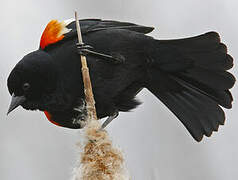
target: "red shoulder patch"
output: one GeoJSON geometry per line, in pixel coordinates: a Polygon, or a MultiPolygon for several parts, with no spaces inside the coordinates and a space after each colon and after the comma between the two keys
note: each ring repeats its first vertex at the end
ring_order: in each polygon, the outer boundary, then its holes
{"type": "Polygon", "coordinates": [[[52,123],[58,126],[62,126],[60,124],[52,120],[52,116],[48,111],[44,111],[45,114],[48,120],[52,123]]]}
{"type": "Polygon", "coordinates": [[[67,25],[68,24],[63,21],[64,22],[59,22],[56,20],[51,20],[47,25],[41,37],[40,44],[41,49],[43,49],[47,46],[51,44],[53,44],[63,39],[64,38],[64,34],[69,32],[71,30],[66,28],[67,25]]]}

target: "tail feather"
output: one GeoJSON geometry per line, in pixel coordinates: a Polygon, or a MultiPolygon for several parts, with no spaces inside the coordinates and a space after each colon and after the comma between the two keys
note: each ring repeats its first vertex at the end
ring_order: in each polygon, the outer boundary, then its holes
{"type": "MultiPolygon", "coordinates": [[[[184,81],[172,76],[168,78],[168,83],[173,84],[177,89],[173,91],[164,91],[160,89],[157,85],[151,85],[156,82],[152,82],[146,87],[155,95],[172,111],[185,126],[188,130],[195,140],[200,141],[202,140],[203,135],[210,136],[213,131],[218,131],[218,126],[224,124],[225,118],[223,110],[219,106],[217,102],[210,98],[206,95],[202,93],[192,86],[184,81]]],[[[160,77],[159,79],[164,77],[160,77]]]]}
{"type": "Polygon", "coordinates": [[[232,57],[224,52],[218,52],[212,51],[208,53],[203,52],[197,53],[190,53],[189,56],[191,57],[189,58],[194,60],[193,62],[196,67],[198,67],[206,69],[215,71],[218,70],[222,71],[223,70],[229,70],[233,65],[233,61],[232,57]]]}
{"type": "MultiPolygon", "coordinates": [[[[178,74],[178,77],[183,80],[194,86],[197,90],[198,91],[205,94],[216,101],[218,104],[226,108],[230,109],[232,106],[232,104],[231,104],[233,100],[232,96],[229,90],[233,85],[233,80],[230,81],[230,80],[219,78],[219,76],[215,77],[212,77],[217,75],[214,73],[213,73],[212,76],[207,75],[209,76],[197,80],[195,77],[191,77],[185,76],[182,74],[178,74]],[[213,81],[213,79],[216,79],[216,82],[213,81]]],[[[203,75],[202,73],[201,77],[203,75]]],[[[198,78],[200,77],[198,76],[197,76],[198,78]]]]}
{"type": "Polygon", "coordinates": [[[202,140],[203,135],[210,136],[213,131],[217,131],[219,125],[224,124],[225,119],[225,115],[220,105],[226,108],[231,108],[231,104],[233,99],[229,89],[233,87],[235,80],[234,76],[230,73],[225,71],[233,67],[233,60],[231,56],[227,54],[227,47],[220,42],[220,38],[218,34],[214,32],[210,32],[196,37],[186,39],[155,41],[154,47],[150,54],[151,65],[148,69],[148,79],[147,88],[167,106],[178,118],[185,126],[193,137],[198,141],[202,140]]]}
{"type": "Polygon", "coordinates": [[[219,34],[216,32],[210,32],[194,37],[181,39],[171,40],[160,40],[160,43],[163,44],[167,45],[168,43],[172,46],[176,46],[182,48],[186,50],[186,49],[190,51],[201,51],[201,50],[205,51],[209,51],[213,49],[216,49],[220,42],[221,41],[220,38],[219,34]]]}
{"type": "Polygon", "coordinates": [[[235,80],[234,76],[228,72],[224,71],[209,71],[205,69],[197,67],[193,67],[195,68],[191,68],[185,71],[180,73],[179,75],[182,79],[183,77],[186,78],[191,79],[197,82],[208,86],[213,89],[218,90],[224,90],[232,88],[234,84],[234,80],[235,80]]]}

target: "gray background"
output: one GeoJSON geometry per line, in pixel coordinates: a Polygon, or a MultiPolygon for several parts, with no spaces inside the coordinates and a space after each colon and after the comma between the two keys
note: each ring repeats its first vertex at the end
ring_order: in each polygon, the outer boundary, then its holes
{"type": "MultiPolygon", "coordinates": [[[[6,79],[11,69],[25,54],[38,48],[41,34],[46,24],[52,19],[57,19],[61,20],[73,17],[74,10],[78,10],[81,18],[99,18],[129,21],[144,25],[153,26],[157,28],[151,35],[159,39],[187,37],[200,34],[211,30],[219,31],[223,41],[228,45],[229,51],[235,59],[238,58],[238,40],[237,36],[238,28],[238,5],[237,0],[173,0],[149,0],[145,1],[133,0],[89,0],[85,1],[75,0],[62,1],[56,0],[43,0],[39,1],[27,0],[10,0],[6,1],[2,0],[0,10],[1,23],[0,32],[0,98],[1,102],[0,111],[0,180],[69,180],[77,155],[75,145],[79,138],[79,131],[59,128],[48,122],[42,112],[28,112],[20,108],[7,117],[6,113],[10,98],[6,86],[6,79]]],[[[122,113],[108,128],[109,132],[115,143],[119,145],[125,154],[127,165],[132,178],[138,180],[148,180],[152,179],[161,180],[237,180],[237,165],[238,161],[237,150],[238,145],[237,136],[238,121],[236,117],[238,112],[237,102],[235,101],[232,110],[226,111],[227,119],[225,126],[219,127],[219,133],[214,133],[212,138],[206,138],[200,143],[195,142],[182,125],[171,112],[145,89],[139,95],[139,99],[144,102],[139,108],[130,113],[122,113]]],[[[237,99],[237,85],[232,90],[235,100],[237,99]]],[[[233,68],[232,72],[237,75],[237,69],[233,68]]]]}

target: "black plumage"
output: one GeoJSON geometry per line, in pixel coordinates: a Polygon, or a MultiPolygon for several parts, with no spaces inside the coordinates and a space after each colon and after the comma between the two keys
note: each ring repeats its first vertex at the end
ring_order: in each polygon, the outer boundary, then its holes
{"type": "MultiPolygon", "coordinates": [[[[235,79],[233,75],[226,71],[233,67],[233,60],[231,56],[227,54],[227,49],[225,45],[221,43],[219,35],[215,32],[211,32],[195,37],[185,39],[171,40],[158,40],[146,35],[154,29],[150,27],[141,26],[130,23],[111,21],[104,21],[97,19],[80,20],[84,43],[91,46],[98,52],[106,54],[123,59],[124,61],[120,63],[114,63],[98,57],[89,55],[87,57],[96,104],[97,114],[99,118],[110,116],[119,111],[128,111],[141,104],[134,98],[141,89],[146,88],[150,91],[168,107],[178,118],[185,126],[194,138],[198,141],[202,140],[203,135],[210,136],[212,132],[217,130],[219,125],[224,124],[225,118],[225,114],[220,106],[227,108],[231,108],[232,96],[229,90],[234,85],[235,79]]],[[[52,44],[33,52],[26,56],[15,66],[8,79],[8,84],[9,92],[17,96],[22,96],[26,97],[25,103],[20,104],[26,109],[46,111],[50,114],[52,121],[61,126],[72,128],[81,128],[80,120],[84,120],[85,115],[84,102],[84,93],[81,72],[81,66],[76,44],[77,40],[75,22],[73,22],[66,27],[72,29],[61,41],[52,44]],[[23,91],[22,86],[25,82],[31,85],[29,89],[23,91]]]]}

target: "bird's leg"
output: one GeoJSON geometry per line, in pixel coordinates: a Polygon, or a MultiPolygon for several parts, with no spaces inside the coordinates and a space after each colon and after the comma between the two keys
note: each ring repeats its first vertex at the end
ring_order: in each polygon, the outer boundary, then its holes
{"type": "Polygon", "coordinates": [[[119,55],[109,55],[97,52],[93,50],[94,48],[92,46],[84,44],[77,43],[76,46],[77,44],[78,53],[81,55],[85,56],[90,55],[99,57],[109,62],[116,63],[116,64],[121,63],[123,63],[125,60],[123,56],[119,55]]]}
{"type": "Polygon", "coordinates": [[[117,110],[115,113],[107,118],[102,125],[101,129],[103,129],[114,119],[118,116],[119,112],[117,110]]]}

